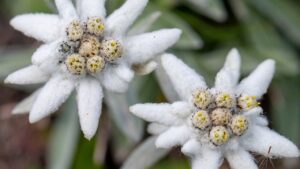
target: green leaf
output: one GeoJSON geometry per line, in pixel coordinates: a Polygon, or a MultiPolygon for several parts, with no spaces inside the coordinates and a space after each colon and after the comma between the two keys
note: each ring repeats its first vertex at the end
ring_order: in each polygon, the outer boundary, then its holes
{"type": "Polygon", "coordinates": [[[299,5],[296,4],[296,2],[288,0],[248,0],[247,2],[250,4],[274,22],[293,42],[299,46],[300,46],[300,30],[299,32],[300,24],[300,16],[299,5]]]}
{"type": "Polygon", "coordinates": [[[71,167],[77,145],[78,144],[80,131],[79,126],[78,116],[76,108],[76,101],[73,95],[64,105],[62,109],[63,111],[58,117],[53,127],[50,139],[50,145],[48,157],[48,169],[68,169],[71,167]]]}
{"type": "Polygon", "coordinates": [[[227,13],[224,6],[223,2],[220,0],[182,0],[186,3],[193,9],[195,10],[195,11],[207,16],[216,21],[221,22],[225,21],[227,18],[227,13]]]}

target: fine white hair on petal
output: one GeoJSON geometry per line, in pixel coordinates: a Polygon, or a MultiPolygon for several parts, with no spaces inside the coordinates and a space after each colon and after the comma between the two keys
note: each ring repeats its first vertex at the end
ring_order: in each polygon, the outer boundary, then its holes
{"type": "Polygon", "coordinates": [[[153,135],[157,135],[162,133],[166,131],[168,128],[167,126],[161,124],[155,123],[150,123],[147,128],[147,132],[153,135]]]}
{"type": "Polygon", "coordinates": [[[179,59],[174,56],[175,55],[169,54],[164,54],[162,57],[162,65],[169,77],[175,89],[181,98],[182,99],[188,101],[192,96],[193,92],[195,92],[195,90],[202,89],[206,89],[207,87],[203,77],[197,74],[196,71],[187,66],[186,64],[179,59]]]}
{"type": "Polygon", "coordinates": [[[192,106],[189,102],[183,101],[178,101],[171,104],[172,109],[171,113],[174,115],[175,115],[180,118],[184,119],[188,117],[191,113],[193,113],[194,108],[193,105],[192,106]]]}
{"type": "Polygon", "coordinates": [[[154,61],[150,61],[144,64],[139,64],[135,65],[132,67],[134,71],[137,75],[146,75],[151,73],[158,67],[158,63],[154,61]]]}
{"type": "Polygon", "coordinates": [[[223,68],[228,71],[229,71],[232,77],[232,81],[234,82],[234,87],[237,84],[240,76],[240,72],[241,60],[240,55],[237,49],[235,48],[234,48],[230,50],[228,54],[223,68]]]}
{"type": "Polygon", "coordinates": [[[254,160],[252,156],[246,151],[242,149],[239,149],[235,151],[227,151],[225,155],[225,157],[229,163],[231,169],[258,169],[257,165],[256,165],[254,160]]]}
{"type": "Polygon", "coordinates": [[[111,34],[113,37],[120,36],[124,35],[139,15],[140,15],[147,4],[148,2],[148,0],[126,0],[126,1],[120,8],[115,11],[107,18],[106,23],[107,30],[111,31],[108,33],[111,34]]]}
{"type": "Polygon", "coordinates": [[[191,137],[192,134],[189,127],[185,125],[181,125],[181,126],[170,127],[168,130],[159,135],[155,143],[156,147],[159,148],[165,148],[167,149],[176,146],[181,145],[188,141],[191,137]]]}
{"type": "Polygon", "coordinates": [[[51,73],[57,70],[60,57],[58,47],[59,49],[59,45],[62,41],[63,40],[59,39],[55,41],[41,46],[36,50],[32,56],[32,63],[37,66],[43,71],[47,73],[51,73]]]}
{"type": "Polygon", "coordinates": [[[36,100],[37,97],[40,92],[41,89],[38,89],[29,96],[24,99],[16,105],[12,111],[12,114],[18,115],[16,114],[22,114],[29,113],[33,105],[36,100]]]}
{"type": "Polygon", "coordinates": [[[133,106],[130,107],[130,111],[135,115],[145,120],[150,122],[154,122],[159,123],[165,125],[179,125],[183,123],[184,121],[173,114],[172,115],[173,108],[171,104],[165,103],[155,104],[151,103],[147,103],[145,104],[137,104],[133,106]]]}
{"type": "Polygon", "coordinates": [[[77,7],[79,10],[81,19],[87,19],[89,17],[99,17],[104,18],[106,14],[105,4],[105,0],[79,0],[77,6],[77,7]]]}
{"type": "Polygon", "coordinates": [[[119,64],[121,65],[118,65],[115,69],[116,74],[122,79],[127,82],[129,82],[133,79],[134,75],[134,73],[128,66],[124,64],[119,64]]]}
{"type": "Polygon", "coordinates": [[[74,19],[75,18],[77,18],[77,15],[76,10],[71,0],[55,0],[55,3],[59,14],[64,20],[68,22],[74,19]]]}
{"type": "Polygon", "coordinates": [[[156,31],[142,34],[129,37],[123,41],[125,42],[124,46],[124,54],[128,60],[129,64],[138,64],[143,63],[162,53],[177,42],[180,37],[181,33],[181,30],[177,29],[163,29],[156,31]]]}
{"type": "Polygon", "coordinates": [[[42,89],[35,102],[30,113],[29,119],[30,123],[32,123],[36,122],[45,117],[51,113],[57,110],[62,103],[66,101],[66,100],[74,89],[74,83],[60,75],[54,75],[46,84],[42,89]]]}
{"type": "Polygon", "coordinates": [[[38,67],[34,65],[31,65],[26,67],[16,71],[17,72],[12,73],[5,79],[5,83],[16,84],[24,85],[27,84],[34,84],[46,82],[49,78],[49,75],[46,74],[41,71],[38,67]]]}
{"type": "Polygon", "coordinates": [[[222,155],[220,151],[216,150],[208,149],[210,148],[205,148],[203,147],[201,154],[197,154],[196,156],[192,158],[192,169],[219,169],[223,161],[222,155]]]}
{"type": "Polygon", "coordinates": [[[268,125],[268,120],[263,115],[263,109],[260,107],[256,107],[244,112],[243,114],[247,117],[248,117],[249,120],[253,125],[266,126],[268,125]]]}
{"type": "Polygon", "coordinates": [[[228,54],[225,62],[223,67],[219,72],[216,77],[215,82],[215,88],[222,91],[233,91],[236,86],[237,85],[240,73],[240,66],[241,62],[240,60],[240,56],[237,50],[238,49],[233,48],[228,54]]]}
{"type": "Polygon", "coordinates": [[[268,59],[259,65],[249,76],[242,80],[238,87],[238,93],[236,94],[240,94],[244,93],[245,94],[257,96],[258,98],[262,97],[262,95],[266,93],[269,85],[270,84],[274,74],[275,70],[275,61],[270,59],[268,59]]]}
{"type": "Polygon", "coordinates": [[[256,126],[251,126],[250,131],[242,138],[241,142],[243,147],[247,150],[253,152],[258,153],[267,157],[299,157],[299,151],[296,145],[295,145],[289,140],[266,127],[256,126]]]}
{"type": "Polygon", "coordinates": [[[78,110],[81,128],[84,134],[85,138],[89,139],[90,140],[95,134],[97,130],[98,126],[99,120],[101,113],[103,94],[103,92],[99,82],[95,79],[89,78],[85,78],[80,81],[78,86],[77,89],[77,98],[78,110]]]}
{"type": "Polygon", "coordinates": [[[27,36],[34,38],[40,41],[46,42],[50,42],[55,40],[59,38],[60,34],[61,24],[60,19],[57,15],[47,14],[22,14],[24,15],[19,15],[15,17],[10,21],[10,25],[16,29],[17,30],[22,32],[27,36]]]}
{"type": "Polygon", "coordinates": [[[104,71],[99,74],[98,77],[100,80],[102,85],[108,90],[113,92],[122,93],[126,92],[128,88],[129,83],[120,77],[116,72],[114,67],[107,67],[104,71]]]}
{"type": "Polygon", "coordinates": [[[242,113],[246,116],[257,116],[262,114],[263,113],[263,109],[260,107],[257,107],[253,108],[242,113]]]}
{"type": "Polygon", "coordinates": [[[183,145],[181,149],[181,152],[188,156],[192,157],[196,156],[196,155],[201,153],[201,144],[195,139],[191,139],[183,145]]]}

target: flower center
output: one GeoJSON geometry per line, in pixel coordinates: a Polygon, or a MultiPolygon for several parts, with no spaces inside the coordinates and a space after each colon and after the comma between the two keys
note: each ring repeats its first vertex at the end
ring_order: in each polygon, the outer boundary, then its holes
{"type": "Polygon", "coordinates": [[[220,125],[224,125],[224,126],[229,124],[230,121],[232,116],[231,111],[228,109],[222,108],[218,108],[214,110],[211,113],[212,124],[216,126],[220,125]]]}
{"type": "Polygon", "coordinates": [[[215,126],[215,128],[214,126],[210,132],[210,135],[209,136],[212,143],[218,146],[225,144],[229,139],[230,137],[229,131],[224,127],[222,126],[215,126]]]}
{"type": "Polygon", "coordinates": [[[218,107],[233,108],[235,105],[235,99],[231,94],[224,92],[220,92],[222,93],[218,93],[216,96],[216,104],[218,107]]]}
{"type": "Polygon", "coordinates": [[[242,95],[238,98],[238,106],[242,108],[243,109],[251,109],[260,105],[260,102],[257,101],[257,97],[256,96],[242,95]]]}
{"type": "Polygon", "coordinates": [[[87,21],[83,23],[78,20],[75,20],[70,23],[66,30],[67,40],[61,44],[60,51],[65,58],[63,62],[66,66],[70,74],[77,75],[84,75],[86,72],[92,74],[98,73],[102,71],[105,67],[105,65],[118,59],[122,57],[123,50],[122,45],[118,40],[113,39],[104,37],[104,33],[105,27],[102,19],[98,17],[89,17],[87,21]]]}
{"type": "Polygon", "coordinates": [[[200,129],[203,130],[207,128],[211,125],[211,122],[208,112],[204,110],[201,110],[193,114],[192,119],[192,123],[195,127],[200,129]]]}
{"type": "Polygon", "coordinates": [[[241,115],[237,115],[233,117],[231,122],[230,127],[232,131],[235,135],[240,136],[244,134],[248,127],[248,121],[245,116],[241,115]]]}
{"type": "Polygon", "coordinates": [[[201,108],[199,109],[204,109],[208,107],[208,105],[212,103],[213,99],[213,97],[211,93],[209,91],[205,90],[197,90],[197,91],[193,93],[193,101],[196,107],[201,108]]]}

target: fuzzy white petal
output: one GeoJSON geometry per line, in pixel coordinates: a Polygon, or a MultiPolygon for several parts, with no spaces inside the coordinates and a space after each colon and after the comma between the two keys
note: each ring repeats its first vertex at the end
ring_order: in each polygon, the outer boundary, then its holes
{"type": "Polygon", "coordinates": [[[17,30],[22,32],[27,36],[34,38],[40,41],[46,42],[50,42],[55,40],[59,38],[60,34],[61,24],[59,17],[57,15],[47,14],[25,14],[14,17],[10,22],[11,26],[15,28],[17,30]]]}
{"type": "Polygon", "coordinates": [[[126,1],[120,8],[115,11],[107,18],[106,23],[107,30],[111,31],[108,33],[110,34],[114,37],[124,35],[136,19],[142,12],[148,2],[148,0],[126,0],[126,1]]]}
{"type": "Polygon", "coordinates": [[[137,104],[133,106],[130,107],[130,111],[135,115],[147,121],[152,122],[160,123],[166,125],[179,125],[183,123],[183,120],[176,116],[175,113],[171,113],[178,110],[174,110],[174,109],[171,104],[164,103],[158,104],[146,103],[148,104],[137,104]]]}
{"type": "Polygon", "coordinates": [[[212,150],[205,148],[206,149],[202,149],[202,153],[197,155],[193,158],[192,159],[192,169],[219,169],[223,161],[222,155],[220,151],[212,150]]]}
{"type": "Polygon", "coordinates": [[[101,79],[101,84],[108,90],[114,92],[122,93],[127,91],[128,87],[128,82],[123,79],[117,74],[115,70],[117,68],[111,67],[107,67],[99,76],[100,81],[101,79]]]}
{"type": "Polygon", "coordinates": [[[55,0],[55,2],[59,15],[66,21],[71,21],[73,19],[77,18],[77,15],[76,10],[71,0],[55,0]]]}
{"type": "Polygon", "coordinates": [[[185,125],[181,125],[183,126],[178,126],[172,127],[163,133],[159,135],[155,143],[156,147],[160,148],[164,148],[166,149],[179,145],[181,145],[188,141],[192,135],[190,129],[185,125]]]}
{"type": "Polygon", "coordinates": [[[215,80],[215,88],[221,91],[226,91],[233,92],[233,91],[236,86],[237,85],[240,73],[240,66],[241,62],[240,60],[240,56],[237,50],[236,49],[232,49],[228,54],[224,65],[223,67],[218,73],[215,80]]]}
{"type": "Polygon", "coordinates": [[[270,59],[268,59],[262,63],[247,77],[243,80],[241,82],[239,86],[238,87],[238,93],[236,94],[240,94],[242,93],[256,96],[260,98],[262,95],[266,93],[269,85],[270,84],[274,74],[275,70],[275,61],[270,59]]]}
{"type": "Polygon", "coordinates": [[[297,147],[289,140],[266,127],[254,126],[248,129],[250,130],[244,138],[242,138],[242,144],[245,149],[249,151],[255,152],[263,155],[267,157],[299,157],[299,151],[297,147]]]}
{"type": "Polygon", "coordinates": [[[196,139],[192,139],[190,140],[183,145],[181,149],[182,153],[183,153],[188,156],[193,157],[198,154],[201,153],[201,144],[196,139]]]}
{"type": "Polygon", "coordinates": [[[138,75],[146,75],[152,73],[158,66],[157,62],[153,61],[150,61],[150,62],[143,64],[134,65],[132,68],[133,68],[134,72],[138,75]]]}
{"type": "Polygon", "coordinates": [[[150,14],[146,17],[144,17],[142,21],[141,21],[137,24],[130,28],[129,33],[128,31],[128,35],[135,35],[143,33],[149,30],[158,19],[161,15],[161,12],[157,11],[154,12],[150,14]]]}
{"type": "Polygon", "coordinates": [[[30,65],[30,66],[23,68],[11,74],[5,79],[5,83],[18,84],[23,85],[30,84],[34,84],[46,82],[49,78],[49,76],[41,71],[38,67],[34,65],[30,65]]]}
{"type": "Polygon", "coordinates": [[[127,65],[123,64],[120,65],[115,68],[113,69],[115,69],[115,73],[123,80],[127,82],[130,82],[133,78],[134,77],[134,73],[127,65]]]}
{"type": "Polygon", "coordinates": [[[161,30],[134,36],[128,38],[124,40],[125,44],[124,45],[124,51],[125,55],[128,59],[129,64],[138,64],[143,63],[149,60],[162,53],[177,42],[181,34],[181,30],[177,29],[161,29],[161,30]]]}
{"type": "Polygon", "coordinates": [[[36,122],[45,117],[51,113],[57,110],[62,103],[66,101],[66,100],[74,89],[74,83],[71,81],[59,75],[54,75],[56,76],[52,77],[42,89],[35,102],[30,113],[29,121],[32,123],[36,122]]]}
{"type": "Polygon", "coordinates": [[[51,73],[57,70],[58,69],[59,57],[60,56],[59,51],[59,46],[62,41],[63,40],[59,39],[51,43],[45,44],[39,47],[34,53],[32,57],[32,63],[37,66],[43,71],[47,73],[51,73]]]}
{"type": "Polygon", "coordinates": [[[239,149],[235,151],[230,151],[226,152],[225,156],[230,165],[231,169],[258,169],[257,165],[256,165],[254,160],[252,156],[246,151],[241,149],[239,149]]]}
{"type": "Polygon", "coordinates": [[[268,125],[268,120],[263,115],[263,109],[261,107],[258,107],[251,109],[243,113],[249,120],[251,123],[255,125],[266,126],[268,125]]]}
{"type": "Polygon", "coordinates": [[[103,94],[103,92],[99,82],[95,79],[90,78],[86,78],[81,80],[77,89],[77,98],[78,110],[81,128],[84,134],[85,138],[90,139],[94,136],[97,130],[98,126],[99,120],[101,113],[103,94]]]}
{"type": "Polygon", "coordinates": [[[166,131],[168,128],[167,126],[156,123],[150,123],[147,128],[147,132],[153,135],[157,135],[162,133],[166,131]]]}
{"type": "Polygon", "coordinates": [[[169,77],[175,89],[179,95],[183,100],[188,100],[192,97],[192,93],[196,91],[194,90],[201,89],[206,89],[207,87],[205,82],[202,76],[198,75],[195,70],[194,70],[189,67],[179,59],[174,56],[175,55],[168,54],[164,54],[162,57],[162,65],[169,77]]]}
{"type": "Polygon", "coordinates": [[[40,92],[40,89],[38,89],[29,96],[24,99],[16,105],[12,111],[12,114],[22,114],[29,113],[33,105],[36,100],[37,97],[40,92]]]}
{"type": "Polygon", "coordinates": [[[87,19],[89,17],[99,17],[104,18],[106,14],[105,4],[105,0],[79,0],[77,5],[78,5],[79,10],[81,19],[87,19]]]}

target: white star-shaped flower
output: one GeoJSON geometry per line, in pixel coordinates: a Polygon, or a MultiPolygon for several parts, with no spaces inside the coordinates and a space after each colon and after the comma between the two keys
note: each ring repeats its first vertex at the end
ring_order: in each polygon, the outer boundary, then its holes
{"type": "Polygon", "coordinates": [[[101,111],[101,105],[103,97],[103,93],[102,86],[111,91],[116,92],[124,92],[128,89],[128,84],[134,76],[132,65],[142,64],[162,53],[176,42],[180,38],[181,31],[177,29],[164,29],[152,32],[129,36],[127,36],[128,30],[132,24],[141,13],[147,4],[148,0],[128,0],[118,9],[106,18],[105,0],[77,0],[77,10],[70,0],[55,0],[59,15],[51,14],[26,14],[15,17],[11,21],[11,26],[27,35],[45,43],[32,55],[32,65],[17,71],[8,76],[5,83],[22,84],[21,85],[47,82],[43,88],[38,92],[36,100],[31,110],[29,119],[32,123],[38,121],[58,109],[61,104],[66,100],[75,88],[77,92],[78,109],[81,127],[86,138],[90,139],[96,132],[101,111]]]}
{"type": "Polygon", "coordinates": [[[204,79],[180,60],[174,56],[169,54],[162,55],[162,65],[169,77],[180,97],[181,101],[175,102],[171,104],[166,103],[158,104],[139,104],[135,105],[130,108],[131,112],[151,123],[148,128],[149,132],[158,136],[156,142],[156,146],[160,148],[170,148],[178,145],[182,145],[181,151],[192,158],[192,169],[218,169],[226,157],[232,169],[258,169],[250,152],[258,153],[269,158],[278,157],[299,157],[299,150],[291,141],[271,130],[267,127],[268,122],[263,115],[263,111],[259,104],[258,100],[265,94],[273,76],[275,69],[275,62],[272,60],[267,60],[262,63],[247,77],[238,84],[240,65],[240,57],[237,49],[232,49],[228,55],[224,66],[217,75],[215,81],[215,87],[208,89],[204,79]]]}

